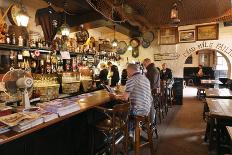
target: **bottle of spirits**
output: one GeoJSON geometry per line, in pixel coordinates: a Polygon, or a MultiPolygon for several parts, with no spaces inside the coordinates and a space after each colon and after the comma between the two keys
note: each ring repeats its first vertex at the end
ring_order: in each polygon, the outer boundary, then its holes
{"type": "Polygon", "coordinates": [[[10,44],[10,37],[8,33],[6,35],[6,39],[5,43],[8,44],[10,44]]]}
{"type": "Polygon", "coordinates": [[[16,37],[14,32],[12,35],[12,38],[11,43],[14,45],[16,45],[16,37]]]}
{"type": "Polygon", "coordinates": [[[23,40],[22,36],[19,36],[18,40],[18,44],[19,46],[23,46],[23,40]]]}

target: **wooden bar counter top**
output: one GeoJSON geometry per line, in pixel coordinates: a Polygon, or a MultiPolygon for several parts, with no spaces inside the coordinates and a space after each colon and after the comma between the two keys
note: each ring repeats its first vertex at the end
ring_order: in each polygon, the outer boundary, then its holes
{"type": "Polygon", "coordinates": [[[84,98],[80,99],[77,100],[78,104],[79,102],[80,110],[66,115],[53,120],[42,124],[35,127],[27,130],[23,132],[18,133],[14,131],[10,131],[3,134],[0,134],[0,145],[4,144],[19,138],[37,131],[50,126],[57,123],[74,116],[84,112],[95,107],[106,103],[110,101],[111,100],[109,96],[107,91],[103,90],[98,90],[100,91],[95,91],[92,96],[88,96],[84,98]]]}

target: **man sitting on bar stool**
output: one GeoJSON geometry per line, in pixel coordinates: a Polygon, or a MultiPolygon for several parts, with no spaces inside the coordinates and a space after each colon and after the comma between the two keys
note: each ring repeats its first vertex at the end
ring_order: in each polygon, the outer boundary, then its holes
{"type": "MultiPolygon", "coordinates": [[[[131,104],[130,111],[130,113],[133,117],[133,115],[137,116],[147,116],[151,113],[153,112],[150,110],[155,108],[151,107],[153,99],[151,94],[150,83],[148,79],[143,75],[140,73],[139,68],[136,64],[128,64],[127,68],[128,78],[127,83],[126,81],[125,91],[122,95],[118,95],[110,94],[111,97],[116,99],[123,100],[130,100],[131,104]]],[[[130,131],[133,131],[133,124],[130,124],[130,131]]],[[[151,114],[151,120],[153,120],[153,118],[154,114],[151,114]]]]}

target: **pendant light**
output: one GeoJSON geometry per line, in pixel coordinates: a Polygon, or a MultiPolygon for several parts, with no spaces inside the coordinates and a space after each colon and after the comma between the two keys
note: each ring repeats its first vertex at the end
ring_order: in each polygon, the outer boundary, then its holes
{"type": "Polygon", "coordinates": [[[178,0],[177,2],[173,4],[170,15],[171,21],[173,24],[179,24],[180,22],[179,15],[178,4],[179,2],[182,6],[182,0],[178,0]]]}
{"type": "Polygon", "coordinates": [[[114,48],[118,46],[118,42],[115,37],[115,24],[114,26],[114,38],[112,42],[112,47],[114,47],[114,48]]]}
{"type": "Polygon", "coordinates": [[[27,27],[29,20],[29,16],[26,11],[24,6],[21,4],[21,10],[17,13],[16,17],[17,25],[20,26],[27,27]]]}
{"type": "Polygon", "coordinates": [[[70,28],[68,24],[66,22],[66,14],[65,12],[65,17],[64,24],[62,24],[61,28],[61,32],[62,36],[64,36],[68,37],[70,33],[70,28]]]}

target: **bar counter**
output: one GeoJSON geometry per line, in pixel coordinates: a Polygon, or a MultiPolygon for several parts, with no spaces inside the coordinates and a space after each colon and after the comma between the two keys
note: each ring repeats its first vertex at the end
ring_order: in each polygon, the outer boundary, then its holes
{"type": "MultiPolygon", "coordinates": [[[[2,134],[0,134],[0,154],[2,155],[6,154],[10,155],[12,151],[17,154],[28,154],[27,145],[31,146],[26,142],[37,141],[37,139],[33,139],[38,137],[38,144],[40,140],[38,136],[42,136],[45,132],[46,133],[46,137],[49,137],[49,133],[51,132],[56,135],[51,136],[56,139],[51,139],[49,140],[53,142],[56,141],[61,140],[61,146],[57,146],[55,143],[56,147],[60,147],[63,145],[68,145],[66,144],[65,143],[65,139],[69,142],[70,139],[67,137],[73,137],[73,135],[69,135],[73,133],[74,132],[67,131],[67,133],[60,138],[60,133],[62,133],[63,128],[59,125],[63,126],[65,130],[66,128],[64,125],[69,121],[73,122],[71,123],[67,123],[69,129],[74,122],[75,129],[77,126],[78,130],[76,132],[81,128],[85,129],[84,133],[80,132],[77,137],[86,134],[89,129],[89,128],[88,124],[90,115],[92,116],[91,112],[90,111],[96,106],[104,104],[111,101],[111,100],[106,90],[98,90],[100,91],[95,91],[92,96],[88,96],[77,101],[78,102],[80,106],[80,110],[53,120],[46,123],[44,123],[33,128],[27,130],[23,132],[19,133],[12,131],[2,134]],[[27,146],[23,146],[25,147],[22,152],[16,152],[16,151],[18,147],[18,141],[22,142],[21,143],[20,145],[24,145],[23,142],[27,146]],[[29,137],[34,134],[37,136],[33,136],[28,140],[30,141],[25,140],[25,137],[29,137]],[[37,135],[35,134],[42,132],[44,133],[41,135],[37,135]],[[12,149],[12,145],[17,147],[16,148],[15,152],[14,150],[14,146],[12,149]],[[55,126],[59,127],[57,128],[53,130],[55,126]],[[81,124],[76,126],[75,124],[81,124]],[[11,147],[8,147],[8,143],[9,145],[11,147]],[[26,150],[24,153],[24,149],[26,150]]],[[[41,148],[39,145],[38,147],[45,150],[41,152],[34,148],[33,152],[30,152],[30,155],[43,153],[44,154],[50,154],[50,155],[56,152],[51,152],[47,152],[45,148],[41,148]]],[[[86,146],[82,147],[81,145],[80,149],[87,149],[90,148],[86,146]]],[[[87,140],[88,139],[87,137],[91,138],[91,136],[86,135],[84,136],[87,140]]],[[[42,139],[41,143],[45,143],[47,142],[42,139]]],[[[81,150],[86,153],[87,150],[81,150]]],[[[76,154],[72,151],[70,152],[73,152],[69,154],[76,154]]],[[[74,139],[80,141],[82,140],[80,139],[74,139]]],[[[71,142],[68,147],[68,148],[65,149],[69,149],[71,142]]],[[[51,145],[48,142],[47,145],[51,145]]],[[[92,154],[89,151],[88,154],[92,154]]],[[[89,143],[88,140],[86,144],[89,143]]],[[[89,132],[88,132],[89,135],[91,133],[89,132]]],[[[90,120],[92,119],[91,117],[90,120]]],[[[61,154],[63,153],[58,153],[61,154]]]]}

